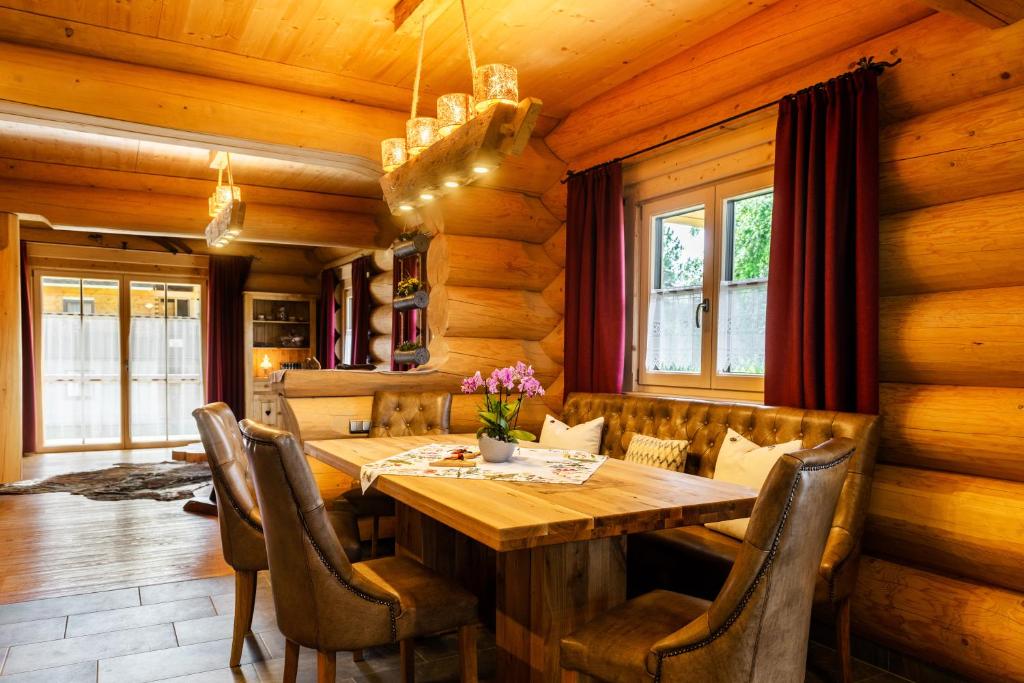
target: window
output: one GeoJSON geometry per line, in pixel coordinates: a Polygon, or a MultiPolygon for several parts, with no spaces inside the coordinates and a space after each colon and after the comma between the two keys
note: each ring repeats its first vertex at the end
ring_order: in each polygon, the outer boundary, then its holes
{"type": "Polygon", "coordinates": [[[638,383],[647,387],[668,386],[760,392],[763,384],[766,293],[773,193],[769,174],[764,172],[741,179],[642,203],[639,258],[640,308],[638,383]]]}

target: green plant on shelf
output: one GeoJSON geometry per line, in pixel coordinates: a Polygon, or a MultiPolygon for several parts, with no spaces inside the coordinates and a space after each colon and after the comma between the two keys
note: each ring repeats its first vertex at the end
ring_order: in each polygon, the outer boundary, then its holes
{"type": "Polygon", "coordinates": [[[425,288],[425,283],[421,280],[415,277],[407,277],[398,282],[396,289],[397,296],[402,297],[409,296],[425,288]]]}
{"type": "Polygon", "coordinates": [[[396,348],[397,351],[404,352],[414,351],[422,347],[421,338],[417,337],[415,339],[402,342],[396,348]]]}

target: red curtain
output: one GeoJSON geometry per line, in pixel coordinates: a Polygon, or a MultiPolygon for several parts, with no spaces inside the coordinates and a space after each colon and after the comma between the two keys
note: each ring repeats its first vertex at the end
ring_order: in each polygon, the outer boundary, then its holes
{"type": "Polygon", "coordinates": [[[211,255],[209,259],[208,326],[208,364],[206,390],[207,401],[224,401],[240,419],[246,413],[244,391],[245,378],[244,317],[243,290],[252,263],[249,258],[233,256],[211,255]]]}
{"type": "Polygon", "coordinates": [[[352,353],[351,364],[356,365],[369,363],[370,315],[371,310],[370,289],[370,279],[371,257],[365,256],[352,262],[352,337],[352,353]]]}
{"type": "Polygon", "coordinates": [[[780,104],[776,141],[774,202],[767,301],[765,400],[768,404],[874,413],[878,411],[878,260],[879,242],[878,175],[879,115],[876,72],[863,69],[785,98],[780,104]]]}
{"type": "Polygon", "coordinates": [[[321,272],[321,282],[317,328],[317,356],[323,369],[335,369],[337,362],[335,349],[336,337],[335,317],[336,307],[335,291],[337,286],[337,279],[333,268],[327,268],[321,272]]]}
{"type": "Polygon", "coordinates": [[[21,273],[22,278],[21,289],[21,327],[22,375],[22,411],[23,453],[31,453],[36,451],[36,406],[35,383],[34,342],[34,323],[32,313],[32,283],[27,254],[27,242],[21,242],[20,247],[21,273]]]}
{"type": "Polygon", "coordinates": [[[621,164],[614,163],[571,176],[568,183],[566,253],[565,322],[565,396],[574,391],[595,392],[622,392],[626,333],[625,245],[621,164]]]}

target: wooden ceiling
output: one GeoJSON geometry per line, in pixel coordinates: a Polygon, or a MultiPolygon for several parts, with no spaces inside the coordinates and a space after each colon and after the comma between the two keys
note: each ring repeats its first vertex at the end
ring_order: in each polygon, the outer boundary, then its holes
{"type": "MultiPolygon", "coordinates": [[[[159,211],[162,221],[145,227],[152,234],[190,235],[216,179],[207,162],[213,139],[235,144],[234,173],[261,229],[250,230],[252,240],[367,247],[377,238],[370,215],[381,210],[376,142],[394,128],[397,135],[410,101],[421,21],[427,24],[424,82],[426,109],[433,109],[432,95],[470,89],[460,0],[0,0],[0,40],[10,72],[1,80],[0,157],[0,208],[49,216],[56,223],[129,231],[146,211],[159,211]],[[121,214],[105,216],[103,206],[123,208],[121,214]]],[[[541,135],[587,101],[775,4],[777,0],[466,0],[478,62],[506,61],[520,69],[520,94],[544,100],[541,135]]],[[[540,194],[565,166],[539,142],[506,171],[520,176],[515,186],[540,194]]],[[[496,172],[482,184],[498,187],[506,180],[496,172]]]]}
{"type": "MultiPolygon", "coordinates": [[[[414,11],[396,33],[393,18],[394,0],[89,0],[0,0],[0,40],[68,51],[402,110],[409,106],[421,17],[427,20],[424,91],[434,94],[468,90],[470,77],[458,0],[402,0],[400,6],[414,11]]],[[[521,92],[544,100],[546,116],[560,118],[585,101],[772,4],[774,0],[466,0],[479,63],[506,61],[519,67],[521,92]]]]}

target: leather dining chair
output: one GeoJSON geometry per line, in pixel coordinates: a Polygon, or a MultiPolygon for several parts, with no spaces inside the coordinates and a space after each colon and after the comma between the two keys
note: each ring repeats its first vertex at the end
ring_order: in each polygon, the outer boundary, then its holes
{"type": "Polygon", "coordinates": [[[400,642],[402,681],[413,680],[413,638],[458,629],[461,681],[476,682],[476,649],[477,599],[458,584],[405,557],[390,557],[351,563],[332,528],[311,471],[294,435],[246,420],[240,425],[252,469],[266,537],[278,627],[286,639],[284,683],[294,683],[300,645],[317,650],[318,682],[334,682],[336,673],[336,652],[400,642]]]}
{"type": "MultiPolygon", "coordinates": [[[[258,572],[269,567],[261,517],[238,423],[230,408],[225,403],[215,402],[197,409],[193,412],[212,474],[223,553],[226,562],[235,572],[235,606],[233,635],[229,662],[232,667],[238,667],[246,634],[250,631],[255,605],[258,572]]],[[[328,521],[338,536],[347,557],[357,561],[360,555],[358,529],[354,512],[344,501],[328,514],[328,521]]]]}
{"type": "Polygon", "coordinates": [[[721,682],[800,681],[804,680],[814,585],[837,500],[855,444],[850,438],[836,438],[818,447],[781,456],[769,474],[755,504],[740,552],[720,593],[713,602],[675,592],[658,590],[639,596],[589,622],[561,641],[562,670],[581,672],[612,683],[632,683],[643,680],[721,682]]]}
{"type": "MultiPolygon", "coordinates": [[[[371,426],[368,437],[375,438],[449,434],[451,402],[451,393],[434,391],[414,392],[379,391],[374,393],[371,411],[371,426]]],[[[380,518],[395,515],[394,499],[373,489],[363,493],[359,487],[346,492],[342,495],[354,508],[359,518],[372,517],[371,538],[371,557],[377,557],[378,551],[380,518]]]]}

